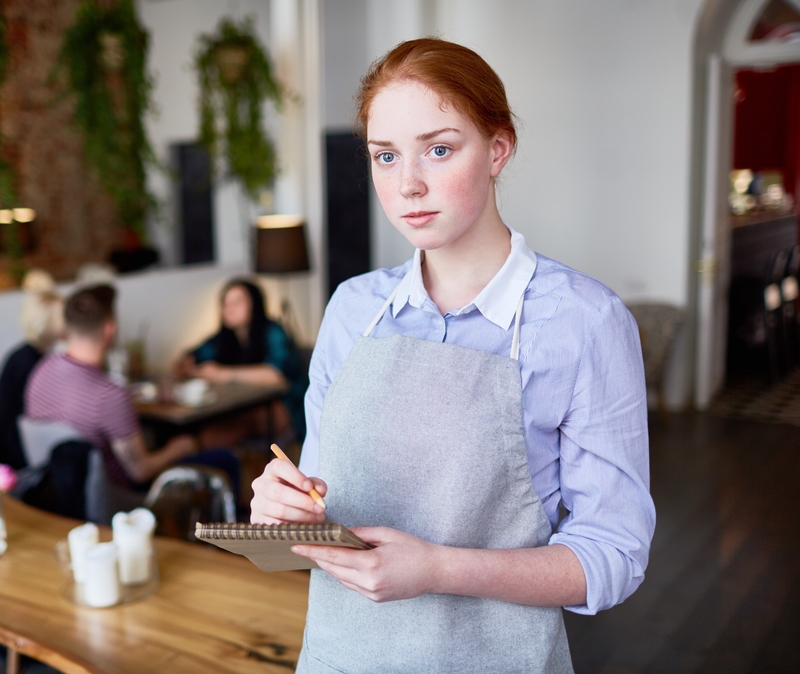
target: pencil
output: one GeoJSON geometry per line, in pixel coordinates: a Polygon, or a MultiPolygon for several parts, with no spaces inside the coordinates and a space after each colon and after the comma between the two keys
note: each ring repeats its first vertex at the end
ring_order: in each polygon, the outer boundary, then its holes
{"type": "MultiPolygon", "coordinates": [[[[325,502],[318,492],[313,488],[308,492],[312,499],[319,505],[324,509],[327,508],[325,502]]],[[[292,463],[290,459],[289,459],[278,445],[273,443],[271,445],[271,449],[279,459],[287,461],[290,463],[292,463]]]]}

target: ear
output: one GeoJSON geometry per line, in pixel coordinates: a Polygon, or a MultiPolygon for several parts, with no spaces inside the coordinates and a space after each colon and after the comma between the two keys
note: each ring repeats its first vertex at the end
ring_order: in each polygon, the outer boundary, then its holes
{"type": "Polygon", "coordinates": [[[490,140],[490,148],[492,153],[491,158],[491,165],[490,174],[492,178],[498,177],[511,156],[514,147],[512,139],[508,136],[504,134],[497,134],[490,140]]]}
{"type": "Polygon", "coordinates": [[[103,335],[105,342],[112,345],[115,339],[117,327],[115,319],[110,319],[103,325],[103,335]]]}

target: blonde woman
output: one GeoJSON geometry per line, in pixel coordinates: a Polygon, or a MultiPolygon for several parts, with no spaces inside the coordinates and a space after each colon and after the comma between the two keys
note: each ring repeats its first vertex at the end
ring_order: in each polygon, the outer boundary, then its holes
{"type": "Polygon", "coordinates": [[[20,469],[26,465],[18,434],[16,420],[24,411],[24,390],[30,374],[42,357],[63,334],[63,298],[54,291],[52,279],[45,272],[38,271],[30,273],[22,287],[30,290],[22,302],[21,325],[25,341],[6,357],[0,376],[0,463],[5,463],[20,469]]]}

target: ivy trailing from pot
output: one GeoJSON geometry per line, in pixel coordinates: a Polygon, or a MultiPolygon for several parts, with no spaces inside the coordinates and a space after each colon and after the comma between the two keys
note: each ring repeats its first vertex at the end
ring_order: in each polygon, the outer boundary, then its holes
{"type": "Polygon", "coordinates": [[[75,98],[74,121],[83,134],[85,154],[104,188],[116,202],[128,247],[146,242],[146,213],[157,204],[146,184],[146,167],[158,165],[144,129],[144,115],[152,109],[151,94],[153,83],[145,68],[149,37],[136,17],[133,0],[119,0],[114,4],[83,0],[78,8],[76,20],[65,36],[53,76],[66,71],[67,88],[64,95],[75,98]]]}
{"type": "Polygon", "coordinates": [[[207,148],[212,158],[212,167],[220,156],[224,157],[229,176],[238,180],[251,198],[256,199],[260,190],[270,185],[276,176],[277,162],[274,146],[263,126],[263,106],[270,99],[279,109],[285,96],[285,90],[274,77],[270,60],[255,34],[252,18],[247,18],[239,25],[223,17],[214,34],[200,36],[194,64],[199,77],[200,142],[207,148]]]}

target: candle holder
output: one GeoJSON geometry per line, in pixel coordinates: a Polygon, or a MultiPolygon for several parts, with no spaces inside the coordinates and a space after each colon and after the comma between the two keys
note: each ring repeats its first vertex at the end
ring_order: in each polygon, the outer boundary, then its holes
{"type": "MultiPolygon", "coordinates": [[[[85,585],[75,582],[71,563],[68,540],[65,538],[57,542],[54,549],[54,555],[66,577],[61,589],[62,596],[73,604],[94,608],[98,608],[87,603],[85,595],[85,585]]],[[[143,583],[135,585],[125,585],[120,583],[120,598],[116,603],[104,608],[110,608],[124,604],[143,600],[154,594],[158,589],[160,582],[155,551],[154,548],[151,552],[150,567],[151,571],[149,579],[143,583]]]]}

